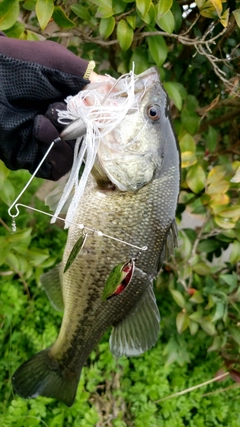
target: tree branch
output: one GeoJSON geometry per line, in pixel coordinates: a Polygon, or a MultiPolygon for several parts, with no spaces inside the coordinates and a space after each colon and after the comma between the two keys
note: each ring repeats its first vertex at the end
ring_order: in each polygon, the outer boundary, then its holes
{"type": "Polygon", "coordinates": [[[220,125],[225,122],[230,121],[239,116],[240,118],[240,109],[235,109],[237,110],[232,111],[222,115],[222,116],[209,120],[202,124],[198,130],[197,134],[198,133],[200,133],[208,129],[209,126],[213,126],[220,125]]]}
{"type": "Polygon", "coordinates": [[[239,98],[230,99],[226,99],[219,101],[219,95],[214,102],[210,102],[212,103],[206,106],[197,109],[197,113],[202,116],[203,115],[212,110],[218,109],[224,107],[240,108],[240,102],[239,98]]]}

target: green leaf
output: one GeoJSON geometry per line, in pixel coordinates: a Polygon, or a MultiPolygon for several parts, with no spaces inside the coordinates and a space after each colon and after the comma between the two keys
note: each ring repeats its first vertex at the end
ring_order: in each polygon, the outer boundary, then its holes
{"type": "MultiPolygon", "coordinates": [[[[21,23],[19,22],[15,22],[15,23],[12,27],[7,30],[4,31],[7,36],[8,37],[15,38],[19,38],[22,33],[24,32],[25,28],[25,26],[21,23]]],[[[0,180],[1,182],[1,177],[0,180]]]]}
{"type": "Polygon", "coordinates": [[[158,19],[162,17],[164,15],[170,10],[172,6],[173,0],[159,0],[159,2],[157,6],[157,15],[158,19]]]}
{"type": "Polygon", "coordinates": [[[72,28],[75,26],[75,23],[69,19],[63,10],[60,6],[56,6],[54,7],[53,18],[57,25],[61,28],[67,29],[72,28]]]}
{"type": "Polygon", "coordinates": [[[147,51],[142,49],[142,47],[136,47],[131,57],[130,63],[130,67],[134,61],[135,65],[135,72],[136,74],[140,74],[141,73],[149,68],[149,64],[148,55],[147,51]]]}
{"type": "Polygon", "coordinates": [[[151,55],[158,67],[161,67],[162,65],[165,61],[167,57],[168,53],[168,49],[165,41],[163,37],[161,36],[153,36],[151,37],[147,37],[147,40],[149,48],[151,55]]]}
{"type": "Polygon", "coordinates": [[[183,262],[178,264],[178,274],[179,280],[185,280],[190,276],[192,271],[191,266],[187,263],[183,262]]]}
{"type": "Polygon", "coordinates": [[[226,307],[225,303],[220,301],[221,302],[217,302],[214,314],[211,316],[211,320],[212,322],[216,322],[217,320],[221,319],[223,320],[225,312],[226,307]]]}
{"type": "Polygon", "coordinates": [[[5,261],[7,265],[9,265],[12,270],[16,272],[19,270],[19,265],[18,258],[15,254],[8,252],[10,253],[7,253],[5,261]]]}
{"type": "Polygon", "coordinates": [[[188,314],[184,312],[179,312],[176,319],[176,324],[179,335],[180,334],[185,330],[186,330],[189,325],[189,318],[188,314]]]}
{"type": "Polygon", "coordinates": [[[230,286],[231,286],[231,291],[235,289],[238,285],[238,278],[236,274],[236,273],[233,272],[232,274],[220,274],[219,277],[221,279],[230,286]]]}
{"type": "Polygon", "coordinates": [[[234,327],[230,327],[229,330],[229,332],[233,340],[240,346],[240,332],[239,328],[234,327]]]}
{"type": "Polygon", "coordinates": [[[237,9],[232,12],[236,21],[238,27],[240,28],[240,9],[237,9]]]}
{"type": "Polygon", "coordinates": [[[36,12],[37,18],[39,22],[41,29],[44,30],[51,18],[54,10],[54,1],[52,0],[37,0],[36,8],[36,12]]]}
{"type": "Polygon", "coordinates": [[[130,26],[124,19],[120,20],[117,26],[117,38],[119,42],[120,46],[123,51],[125,51],[131,46],[133,39],[133,30],[130,26]]]}
{"type": "Polygon", "coordinates": [[[196,0],[197,8],[198,6],[199,10],[201,10],[206,2],[206,0],[196,0]]]}
{"type": "Polygon", "coordinates": [[[125,10],[127,6],[125,2],[120,0],[114,0],[112,1],[113,15],[117,15],[123,13],[125,10]]]}
{"type": "Polygon", "coordinates": [[[212,6],[213,7],[206,8],[201,10],[200,13],[203,16],[210,19],[214,19],[213,20],[218,18],[217,12],[216,11],[214,7],[212,6]]]}
{"type": "Polygon", "coordinates": [[[23,241],[27,240],[29,243],[29,237],[30,237],[32,232],[32,228],[27,228],[22,230],[21,230],[11,234],[7,237],[8,242],[12,243],[16,243],[18,244],[23,241]]]}
{"type": "Polygon", "coordinates": [[[193,192],[197,194],[203,190],[205,186],[205,182],[206,176],[204,171],[201,165],[197,164],[193,164],[189,169],[186,176],[186,181],[188,185],[188,186],[193,192]]]}
{"type": "Polygon", "coordinates": [[[193,96],[192,95],[188,95],[183,108],[181,112],[181,122],[185,130],[191,134],[195,134],[199,126],[200,122],[200,118],[196,113],[196,111],[198,107],[198,103],[197,99],[193,96]]]}
{"type": "Polygon", "coordinates": [[[74,13],[76,15],[82,19],[88,21],[91,19],[91,15],[89,13],[87,8],[79,4],[72,4],[74,5],[70,5],[70,8],[74,13]]]}
{"type": "Polygon", "coordinates": [[[200,119],[195,112],[190,109],[184,107],[181,113],[181,120],[182,124],[185,129],[185,130],[191,134],[195,134],[198,129],[200,123],[200,119]]]}
{"type": "Polygon", "coordinates": [[[136,16],[127,16],[126,19],[129,25],[134,29],[136,28],[136,16]]]}
{"type": "Polygon", "coordinates": [[[211,153],[215,151],[217,145],[218,137],[218,133],[215,128],[214,128],[211,126],[209,126],[208,132],[206,136],[207,147],[208,149],[211,153]]]}
{"type": "Polygon", "coordinates": [[[40,265],[44,262],[49,258],[49,255],[48,250],[43,250],[36,248],[31,248],[31,249],[26,251],[26,256],[28,257],[30,264],[36,267],[40,265]]]}
{"type": "Polygon", "coordinates": [[[0,30],[5,30],[11,28],[17,20],[18,19],[19,11],[19,1],[17,0],[2,0],[0,3],[0,30]]]}
{"type": "Polygon", "coordinates": [[[230,182],[237,183],[239,183],[240,181],[240,166],[239,166],[236,171],[234,176],[231,178],[230,182]]]}
{"type": "Polygon", "coordinates": [[[196,291],[189,300],[190,301],[196,303],[203,303],[204,301],[204,300],[201,293],[199,292],[201,291],[196,291]]]}
{"type": "Polygon", "coordinates": [[[222,1],[220,0],[209,0],[213,5],[215,9],[217,12],[219,18],[221,17],[222,9],[222,1]]]}
{"type": "Polygon", "coordinates": [[[218,226],[224,229],[231,229],[235,228],[236,224],[235,222],[230,220],[231,219],[220,217],[221,216],[216,216],[215,215],[214,220],[218,226]]]}
{"type": "Polygon", "coordinates": [[[189,151],[184,151],[186,152],[181,152],[181,164],[182,168],[185,168],[194,165],[197,161],[196,155],[193,152],[189,151]]]}
{"type": "Polygon", "coordinates": [[[32,11],[32,12],[35,11],[35,7],[36,7],[37,0],[27,0],[23,3],[23,7],[25,10],[32,11]]]}
{"type": "Polygon", "coordinates": [[[88,236],[83,234],[80,237],[76,242],[73,247],[67,260],[66,264],[64,268],[64,273],[69,269],[72,264],[83,247],[86,241],[87,237],[88,236]]]}
{"type": "Polygon", "coordinates": [[[142,17],[144,17],[148,11],[151,4],[151,0],[136,0],[136,4],[137,8],[139,11],[142,17]]]}
{"type": "Polygon", "coordinates": [[[109,17],[111,18],[103,18],[101,19],[99,28],[99,32],[101,36],[102,37],[106,39],[107,38],[111,35],[115,27],[115,20],[113,16],[109,17]]]}
{"type": "Polygon", "coordinates": [[[236,240],[234,240],[234,242],[232,244],[231,252],[230,254],[229,261],[231,264],[235,264],[240,261],[240,242],[236,240]]]}
{"type": "Polygon", "coordinates": [[[174,31],[175,26],[175,22],[173,14],[170,10],[168,12],[164,14],[161,18],[157,19],[156,18],[156,22],[161,29],[170,34],[174,31]]]}
{"type": "Polygon", "coordinates": [[[198,245],[198,249],[200,253],[203,252],[209,253],[213,252],[217,249],[221,247],[221,243],[218,241],[212,238],[213,239],[209,238],[211,239],[206,239],[201,241],[198,245]]]}
{"type": "MultiPolygon", "coordinates": [[[[202,319],[202,311],[198,310],[196,312],[192,313],[189,317],[189,319],[193,320],[194,322],[201,323],[202,319]]],[[[199,305],[198,307],[200,307],[199,305]]]]}
{"type": "Polygon", "coordinates": [[[190,152],[195,153],[196,145],[195,141],[191,135],[187,133],[181,138],[179,143],[180,145],[181,152],[190,152]]]}
{"type": "Polygon", "coordinates": [[[209,335],[214,335],[216,333],[216,329],[214,324],[207,320],[203,319],[202,319],[200,323],[200,325],[205,332],[209,335]]]}
{"type": "Polygon", "coordinates": [[[173,14],[175,22],[175,30],[176,34],[180,29],[182,24],[183,17],[182,16],[182,9],[177,0],[173,0],[173,2],[171,10],[173,14]]]}
{"type": "Polygon", "coordinates": [[[222,346],[222,340],[220,336],[218,335],[216,335],[213,340],[212,344],[208,349],[207,351],[209,352],[214,351],[220,350],[220,349],[222,346]]]}
{"type": "Polygon", "coordinates": [[[153,4],[151,3],[147,13],[142,17],[142,20],[148,25],[155,25],[155,8],[153,4]]]}
{"type": "Polygon", "coordinates": [[[175,105],[180,111],[182,107],[182,99],[181,94],[179,90],[180,84],[176,82],[164,82],[164,87],[166,90],[170,99],[174,102],[175,105]]]}
{"type": "Polygon", "coordinates": [[[1,189],[2,185],[8,176],[10,171],[9,170],[1,160],[0,162],[0,187],[1,189]]]}
{"type": "Polygon", "coordinates": [[[39,36],[35,33],[29,30],[26,31],[27,36],[27,40],[32,40],[34,41],[39,40],[39,36]]]}
{"type": "Polygon", "coordinates": [[[219,216],[226,217],[224,218],[229,218],[238,219],[240,216],[240,205],[238,205],[234,206],[228,207],[223,210],[219,212],[219,216]]]}
{"type": "Polygon", "coordinates": [[[210,268],[207,264],[203,262],[200,262],[196,264],[193,267],[193,271],[197,273],[198,275],[202,276],[206,275],[210,273],[210,268]]]}
{"type": "Polygon", "coordinates": [[[171,294],[174,300],[177,304],[179,307],[184,308],[185,308],[186,304],[186,302],[182,294],[178,291],[174,289],[170,289],[171,294]]]}
{"type": "Polygon", "coordinates": [[[113,15],[113,11],[112,8],[106,7],[104,7],[100,6],[97,10],[96,14],[95,16],[99,18],[108,18],[112,16],[113,15]]]}
{"type": "Polygon", "coordinates": [[[92,0],[90,1],[98,6],[108,8],[112,8],[112,0],[92,0]]]}
{"type": "Polygon", "coordinates": [[[32,268],[29,264],[25,257],[24,257],[20,255],[18,255],[18,271],[22,273],[22,274],[26,274],[29,270],[29,266],[30,267],[30,271],[32,272],[32,268]]]}
{"type": "Polygon", "coordinates": [[[5,238],[6,237],[0,236],[0,245],[1,249],[0,254],[0,266],[5,263],[5,260],[7,255],[9,251],[9,247],[8,243],[5,238]]]}
{"type": "Polygon", "coordinates": [[[195,335],[197,332],[199,328],[199,324],[195,322],[189,318],[189,327],[190,333],[191,335],[195,335]]]}
{"type": "Polygon", "coordinates": [[[220,23],[226,28],[228,25],[229,21],[230,9],[228,9],[230,8],[226,9],[224,13],[221,15],[220,19],[220,23]]]}
{"type": "Polygon", "coordinates": [[[182,229],[181,234],[181,241],[182,239],[181,246],[181,256],[184,258],[188,259],[189,256],[192,250],[192,243],[191,241],[185,232],[182,229]]]}
{"type": "Polygon", "coordinates": [[[2,0],[0,4],[0,30],[6,30],[14,25],[18,18],[19,12],[19,4],[18,0],[2,0]]]}
{"type": "Polygon", "coordinates": [[[14,199],[15,195],[15,189],[10,181],[7,179],[2,186],[0,193],[0,198],[6,205],[10,206],[12,203],[14,199]]]}
{"type": "Polygon", "coordinates": [[[226,168],[223,166],[214,166],[210,171],[207,178],[207,184],[215,184],[223,179],[226,174],[226,168]]]}

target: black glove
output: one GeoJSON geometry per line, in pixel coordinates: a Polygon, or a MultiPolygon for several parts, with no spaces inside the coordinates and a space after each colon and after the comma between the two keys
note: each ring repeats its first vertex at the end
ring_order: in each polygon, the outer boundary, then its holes
{"type": "MultiPolygon", "coordinates": [[[[69,95],[75,95],[89,82],[88,78],[95,64],[79,58],[59,44],[49,41],[30,41],[10,39],[0,33],[0,157],[9,169],[26,169],[33,173],[43,156],[52,141],[58,137],[62,127],[56,121],[56,108],[61,109],[65,108],[64,99],[69,95]]],[[[41,168],[36,176],[49,179],[56,180],[68,172],[72,165],[73,149],[74,143],[61,141],[55,144],[41,168]]]]}

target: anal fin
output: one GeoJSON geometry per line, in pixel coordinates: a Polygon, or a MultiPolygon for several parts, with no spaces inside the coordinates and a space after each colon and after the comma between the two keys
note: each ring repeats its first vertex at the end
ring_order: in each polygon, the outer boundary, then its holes
{"type": "Polygon", "coordinates": [[[126,356],[136,356],[142,354],[153,346],[154,346],[158,338],[159,330],[160,316],[155,297],[152,285],[150,284],[141,299],[137,304],[134,310],[116,326],[113,329],[110,338],[110,349],[113,354],[118,357],[125,355],[126,356]]]}

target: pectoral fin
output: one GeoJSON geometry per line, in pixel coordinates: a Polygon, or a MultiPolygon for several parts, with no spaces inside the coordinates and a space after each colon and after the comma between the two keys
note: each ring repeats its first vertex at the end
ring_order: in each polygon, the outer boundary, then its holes
{"type": "Polygon", "coordinates": [[[53,269],[43,274],[40,278],[41,285],[42,285],[54,309],[58,310],[59,311],[63,311],[64,307],[62,292],[61,273],[62,272],[61,263],[57,265],[56,265],[53,269]]]}
{"type": "Polygon", "coordinates": [[[142,354],[153,346],[156,342],[158,338],[160,317],[152,285],[149,285],[145,293],[134,309],[123,321],[113,328],[110,338],[110,349],[113,354],[118,357],[123,355],[128,356],[136,356],[142,354]]]}

